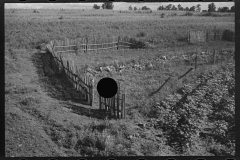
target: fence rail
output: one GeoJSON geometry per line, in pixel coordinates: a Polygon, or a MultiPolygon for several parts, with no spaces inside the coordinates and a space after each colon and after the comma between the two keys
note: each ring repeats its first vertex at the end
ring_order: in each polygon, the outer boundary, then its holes
{"type": "Polygon", "coordinates": [[[65,39],[64,41],[60,41],[58,40],[54,41],[55,43],[55,52],[62,53],[60,52],[64,52],[73,51],[77,53],[79,51],[86,51],[84,52],[90,51],[94,51],[108,49],[120,49],[120,47],[126,48],[130,48],[130,44],[131,45],[133,44],[122,40],[125,40],[120,38],[119,36],[116,43],[116,41],[113,37],[112,42],[107,42],[99,44],[95,43],[94,42],[96,41],[90,43],[88,42],[88,38],[84,38],[72,40],[65,39]]]}
{"type": "Polygon", "coordinates": [[[234,40],[235,36],[235,34],[230,32],[228,33],[221,33],[218,31],[211,31],[207,30],[206,32],[200,31],[188,31],[188,42],[194,44],[202,42],[205,42],[216,41],[224,39],[228,39],[232,41],[234,40]]]}
{"type": "Polygon", "coordinates": [[[55,47],[54,42],[51,41],[47,46],[48,49],[52,60],[52,63],[56,72],[59,73],[64,73],[64,74],[72,84],[76,90],[80,92],[80,95],[87,104],[92,106],[94,94],[93,96],[93,86],[94,80],[89,78],[86,74],[80,75],[81,71],[80,70],[77,66],[74,66],[74,61],[71,62],[71,61],[67,59],[62,57],[62,55],[58,54],[54,51],[55,49],[55,47]]]}

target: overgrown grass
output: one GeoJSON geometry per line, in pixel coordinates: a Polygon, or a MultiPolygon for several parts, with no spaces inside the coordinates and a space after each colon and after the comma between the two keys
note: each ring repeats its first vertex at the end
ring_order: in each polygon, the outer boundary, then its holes
{"type": "MultiPolygon", "coordinates": [[[[117,35],[135,37],[139,36],[148,39],[156,38],[159,41],[164,40],[168,41],[177,39],[186,36],[189,29],[202,30],[204,31],[216,28],[221,30],[226,29],[234,29],[234,17],[220,17],[216,19],[212,19],[211,17],[193,17],[175,16],[171,18],[163,19],[159,16],[163,13],[168,14],[176,14],[173,12],[152,12],[160,15],[152,16],[151,14],[141,13],[146,14],[145,16],[139,15],[133,16],[137,13],[125,13],[129,16],[110,11],[91,11],[91,15],[89,11],[84,11],[72,10],[74,11],[67,10],[64,13],[64,19],[59,20],[59,10],[38,10],[41,12],[34,15],[34,20],[32,16],[32,10],[17,10],[18,14],[14,16],[10,15],[13,14],[6,11],[5,26],[5,30],[6,34],[5,39],[5,43],[8,43],[11,47],[20,48],[31,48],[36,47],[42,43],[44,43],[54,39],[62,39],[66,37],[74,39],[74,38],[87,36],[92,37],[96,36],[97,42],[101,42],[109,36],[117,35]],[[100,15],[108,15],[107,17],[103,17],[100,15]],[[177,35],[173,32],[177,30],[177,35]],[[109,15],[110,12],[113,15],[109,15]],[[97,13],[92,13],[93,12],[99,12],[97,13]],[[89,16],[94,15],[96,16],[89,16]]],[[[183,12],[175,12],[179,14],[183,12]]]]}

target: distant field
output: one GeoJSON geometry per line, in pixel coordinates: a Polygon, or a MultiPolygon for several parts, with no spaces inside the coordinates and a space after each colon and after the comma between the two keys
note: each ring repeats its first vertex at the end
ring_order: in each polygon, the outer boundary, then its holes
{"type": "Polygon", "coordinates": [[[61,39],[67,37],[72,39],[85,36],[93,37],[93,36],[102,38],[108,36],[117,36],[119,35],[124,36],[137,37],[146,40],[156,39],[156,42],[160,43],[179,40],[187,37],[188,30],[204,30],[202,31],[218,29],[221,30],[229,29],[234,31],[234,16],[227,14],[223,17],[186,16],[183,16],[186,12],[179,11],[175,12],[159,11],[160,12],[154,11],[151,13],[120,13],[119,11],[89,10],[84,11],[82,10],[38,10],[40,13],[33,13],[33,10],[17,10],[13,13],[9,10],[5,10],[5,42],[14,47],[22,47],[27,48],[37,46],[39,43],[46,42],[53,39],[61,39]],[[162,18],[159,16],[163,13],[166,13],[166,17],[162,18]],[[145,34],[141,37],[141,32],[145,34]]]}

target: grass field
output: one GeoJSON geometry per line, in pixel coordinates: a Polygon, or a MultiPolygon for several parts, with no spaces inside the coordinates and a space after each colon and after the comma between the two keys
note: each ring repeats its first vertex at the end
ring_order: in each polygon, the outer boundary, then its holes
{"type": "MultiPolygon", "coordinates": [[[[188,45],[187,40],[187,34],[189,30],[230,30],[235,31],[234,15],[228,13],[211,16],[203,16],[195,11],[192,16],[184,16],[186,12],[178,11],[154,11],[150,13],[124,11],[86,10],[38,10],[40,13],[35,13],[31,10],[18,10],[5,10],[5,128],[6,156],[91,156],[160,156],[199,155],[209,156],[234,155],[235,146],[234,135],[234,114],[235,64],[228,53],[220,55],[215,65],[209,64],[199,65],[197,70],[192,71],[189,75],[178,81],[177,77],[185,73],[189,68],[194,67],[193,60],[186,62],[180,58],[184,55],[193,55],[196,51],[201,52],[206,50],[231,48],[235,48],[235,42],[223,41],[208,42],[200,45],[188,45]],[[72,39],[86,36],[97,37],[97,42],[102,42],[109,36],[120,36],[118,35],[139,39],[145,42],[150,42],[152,47],[145,49],[133,49],[114,51],[103,51],[73,54],[69,53],[63,55],[74,60],[75,65],[84,68],[88,67],[95,70],[102,66],[113,65],[117,62],[130,68],[121,74],[104,72],[95,76],[96,82],[102,78],[108,76],[118,80],[123,80],[122,84],[126,91],[126,119],[116,120],[103,120],[98,110],[98,98],[95,99],[92,107],[79,104],[73,98],[71,94],[71,87],[63,78],[52,75],[46,75],[43,70],[44,66],[49,65],[49,61],[43,48],[50,40],[68,38],[72,39]],[[142,64],[150,61],[153,65],[153,69],[137,70],[130,67],[137,63],[142,64]],[[151,97],[147,96],[156,90],[169,76],[174,77],[160,91],[151,97]],[[158,58],[163,55],[169,57],[175,56],[176,60],[169,60],[164,64],[158,58]],[[165,17],[161,18],[161,13],[165,13],[165,17]]],[[[94,95],[97,95],[96,86],[94,95]]]]}

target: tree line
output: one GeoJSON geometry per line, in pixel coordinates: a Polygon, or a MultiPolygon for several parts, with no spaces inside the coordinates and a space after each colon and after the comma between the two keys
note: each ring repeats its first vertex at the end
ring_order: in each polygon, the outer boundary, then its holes
{"type": "MultiPolygon", "coordinates": [[[[163,5],[158,7],[157,10],[171,10],[188,11],[196,11],[200,12],[201,10],[201,5],[199,4],[195,5],[197,6],[187,7],[182,7],[179,3],[176,8],[176,6],[172,4],[170,4],[164,7],[163,5]]],[[[235,6],[230,7],[232,8],[226,7],[220,7],[217,9],[216,10],[216,5],[213,3],[212,3],[208,5],[208,10],[204,10],[202,11],[215,12],[235,12],[235,6]]],[[[111,9],[111,11],[114,7],[113,2],[105,2],[101,5],[103,6],[97,6],[99,5],[94,4],[93,9],[100,9],[102,7],[102,9],[111,9]]],[[[132,7],[131,4],[128,8],[128,10],[152,10],[146,6],[140,7],[142,8],[132,7]]]]}

